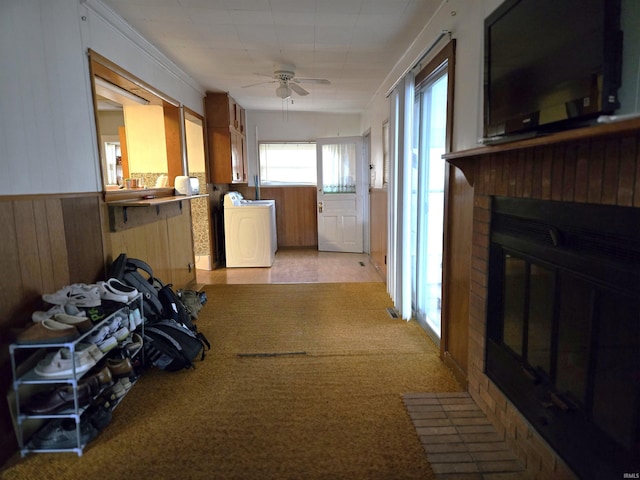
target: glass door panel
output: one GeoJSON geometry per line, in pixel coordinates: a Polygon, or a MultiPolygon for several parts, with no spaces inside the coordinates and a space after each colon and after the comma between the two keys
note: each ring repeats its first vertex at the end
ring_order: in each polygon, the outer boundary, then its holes
{"type": "Polygon", "coordinates": [[[413,307],[415,316],[419,322],[439,339],[441,335],[442,263],[443,245],[445,162],[441,157],[445,153],[446,135],[447,87],[448,76],[445,71],[419,90],[414,112],[415,123],[414,138],[414,160],[412,184],[412,263],[413,307]]]}

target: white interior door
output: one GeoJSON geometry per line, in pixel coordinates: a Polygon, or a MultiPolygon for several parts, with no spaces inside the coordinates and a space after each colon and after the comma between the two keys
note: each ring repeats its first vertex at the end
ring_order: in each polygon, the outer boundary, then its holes
{"type": "Polygon", "coordinates": [[[317,139],[318,175],[317,212],[318,222],[318,250],[323,251],[363,253],[365,179],[362,137],[342,137],[342,138],[317,139]]]}

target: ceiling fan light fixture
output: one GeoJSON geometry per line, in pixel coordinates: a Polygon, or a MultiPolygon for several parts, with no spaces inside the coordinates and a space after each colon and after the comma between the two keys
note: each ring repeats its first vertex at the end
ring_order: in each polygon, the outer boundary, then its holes
{"type": "Polygon", "coordinates": [[[289,98],[291,95],[292,91],[290,87],[284,84],[281,84],[276,90],[276,94],[279,98],[284,99],[289,98]]]}

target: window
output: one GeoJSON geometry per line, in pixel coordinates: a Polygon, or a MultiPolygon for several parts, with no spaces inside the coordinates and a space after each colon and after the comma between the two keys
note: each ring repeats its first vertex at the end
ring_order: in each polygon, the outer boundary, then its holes
{"type": "Polygon", "coordinates": [[[317,185],[316,146],[314,142],[273,142],[271,143],[259,143],[260,185],[317,185]]]}

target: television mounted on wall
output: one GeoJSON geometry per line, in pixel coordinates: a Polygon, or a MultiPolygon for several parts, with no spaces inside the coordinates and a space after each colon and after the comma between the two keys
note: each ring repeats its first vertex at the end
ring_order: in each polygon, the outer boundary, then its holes
{"type": "Polygon", "coordinates": [[[621,81],[622,59],[622,32],[620,26],[621,0],[507,0],[485,19],[484,140],[508,141],[523,136],[532,136],[592,124],[600,115],[613,113],[620,107],[618,96],[621,81]]]}

